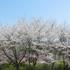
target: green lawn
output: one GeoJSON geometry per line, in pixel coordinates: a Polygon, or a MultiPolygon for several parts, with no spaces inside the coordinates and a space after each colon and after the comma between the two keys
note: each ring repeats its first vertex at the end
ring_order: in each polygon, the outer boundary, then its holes
{"type": "MultiPolygon", "coordinates": [[[[20,68],[18,69],[23,70],[70,70],[70,68],[68,66],[64,66],[63,62],[61,61],[57,61],[56,63],[46,64],[36,64],[35,68],[31,63],[30,67],[28,64],[20,64],[20,68]]],[[[9,64],[3,64],[1,65],[0,66],[0,70],[16,70],[14,66],[15,65],[9,64]]]]}

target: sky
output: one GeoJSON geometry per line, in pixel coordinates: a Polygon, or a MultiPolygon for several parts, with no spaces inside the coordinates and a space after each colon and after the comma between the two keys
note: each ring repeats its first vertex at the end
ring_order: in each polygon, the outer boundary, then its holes
{"type": "Polygon", "coordinates": [[[43,19],[51,19],[56,20],[60,22],[65,22],[69,24],[70,24],[70,0],[0,0],[0,24],[14,24],[19,20],[23,18],[30,19],[34,18],[32,17],[38,17],[36,18],[41,17],[43,19]]]}

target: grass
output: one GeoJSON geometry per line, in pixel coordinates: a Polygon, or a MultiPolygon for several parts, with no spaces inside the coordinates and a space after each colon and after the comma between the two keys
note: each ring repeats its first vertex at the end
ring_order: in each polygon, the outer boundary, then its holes
{"type": "MultiPolygon", "coordinates": [[[[70,68],[66,68],[66,69],[64,67],[64,65],[62,61],[57,61],[57,62],[49,64],[44,64],[46,63],[40,64],[36,64],[35,69],[31,63],[30,67],[28,64],[20,64],[20,70],[27,70],[31,69],[29,70],[70,70],[70,68]]],[[[1,65],[0,66],[0,70],[16,70],[14,66],[15,65],[10,64],[12,65],[7,64],[3,64],[1,65]]]]}

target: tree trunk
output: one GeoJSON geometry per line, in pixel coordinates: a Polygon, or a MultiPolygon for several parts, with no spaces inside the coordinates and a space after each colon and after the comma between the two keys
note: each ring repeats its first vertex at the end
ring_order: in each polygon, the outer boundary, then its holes
{"type": "Polygon", "coordinates": [[[15,64],[16,70],[19,70],[19,64],[15,64]]]}

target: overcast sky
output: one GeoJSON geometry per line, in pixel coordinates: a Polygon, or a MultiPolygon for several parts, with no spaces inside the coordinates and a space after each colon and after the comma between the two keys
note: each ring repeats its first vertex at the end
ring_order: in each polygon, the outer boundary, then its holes
{"type": "Polygon", "coordinates": [[[31,19],[33,17],[40,17],[44,19],[51,19],[55,20],[56,19],[58,21],[64,22],[65,21],[68,23],[70,23],[70,0],[0,0],[0,23],[7,24],[7,23],[10,24],[14,24],[17,20],[22,18],[23,17],[28,18],[26,19],[31,19]]]}

